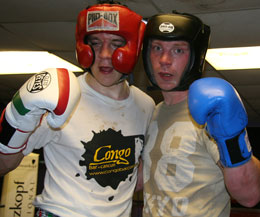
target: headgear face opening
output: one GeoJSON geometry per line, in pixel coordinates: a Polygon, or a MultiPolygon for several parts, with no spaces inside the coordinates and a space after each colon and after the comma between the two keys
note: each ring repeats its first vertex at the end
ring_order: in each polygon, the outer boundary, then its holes
{"type": "Polygon", "coordinates": [[[172,14],[164,14],[152,16],[149,20],[147,24],[144,38],[143,47],[143,58],[144,68],[148,77],[150,81],[154,87],[160,89],[155,80],[153,74],[150,57],[150,50],[151,42],[153,39],[169,41],[188,41],[190,48],[190,59],[185,71],[183,72],[182,77],[178,86],[169,91],[176,91],[187,90],[192,82],[197,79],[201,78],[204,66],[206,53],[208,48],[210,35],[210,27],[202,23],[200,19],[194,16],[189,14],[184,14],[174,13],[172,14]]]}
{"type": "Polygon", "coordinates": [[[145,23],[142,21],[142,17],[124,6],[117,4],[98,4],[90,7],[80,12],[78,16],[76,30],[76,53],[79,64],[84,68],[89,69],[95,61],[95,54],[93,50],[90,45],[86,44],[85,39],[88,35],[96,33],[108,33],[118,35],[124,38],[127,43],[122,47],[117,48],[114,52],[112,56],[112,64],[115,69],[121,73],[126,74],[126,75],[131,73],[138,59],[139,54],[141,49],[145,27],[145,23]]]}

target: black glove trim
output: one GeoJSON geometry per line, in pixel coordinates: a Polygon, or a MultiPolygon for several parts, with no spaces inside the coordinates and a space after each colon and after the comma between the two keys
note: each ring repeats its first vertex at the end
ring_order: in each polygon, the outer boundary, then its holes
{"type": "Polygon", "coordinates": [[[5,117],[5,110],[4,110],[1,117],[0,124],[0,143],[2,143],[2,144],[7,146],[10,140],[14,133],[15,133],[16,129],[11,126],[7,121],[5,117]]]}

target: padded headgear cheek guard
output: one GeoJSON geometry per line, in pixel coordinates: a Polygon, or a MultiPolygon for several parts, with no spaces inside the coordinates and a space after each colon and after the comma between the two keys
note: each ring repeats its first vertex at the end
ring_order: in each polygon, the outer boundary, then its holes
{"type": "Polygon", "coordinates": [[[145,27],[145,23],[142,21],[142,17],[124,6],[115,4],[98,4],[88,8],[84,10],[79,13],[77,22],[76,31],[76,53],[79,64],[84,68],[90,68],[93,63],[95,59],[95,54],[91,46],[85,43],[85,37],[91,34],[98,33],[108,33],[118,35],[124,38],[127,43],[122,47],[117,48],[114,52],[112,56],[112,64],[115,69],[120,72],[126,74],[130,74],[132,71],[138,59],[139,54],[141,49],[145,27]]]}

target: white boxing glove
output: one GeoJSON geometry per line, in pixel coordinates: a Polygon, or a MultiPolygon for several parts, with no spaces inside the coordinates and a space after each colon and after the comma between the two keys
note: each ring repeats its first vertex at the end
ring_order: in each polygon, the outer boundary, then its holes
{"type": "Polygon", "coordinates": [[[14,96],[11,102],[7,106],[2,116],[0,123],[0,152],[7,154],[16,153],[22,151],[26,146],[26,141],[33,130],[39,125],[42,115],[48,112],[47,119],[48,124],[53,128],[57,128],[62,126],[68,118],[80,97],[80,89],[77,78],[74,74],[66,69],[58,68],[54,68],[52,69],[48,69],[36,74],[27,81],[14,96]]]}

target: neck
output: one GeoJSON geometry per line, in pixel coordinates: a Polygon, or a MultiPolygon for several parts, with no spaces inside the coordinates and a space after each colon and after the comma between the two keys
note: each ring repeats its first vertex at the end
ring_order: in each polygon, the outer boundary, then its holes
{"type": "Polygon", "coordinates": [[[177,104],[187,99],[188,94],[188,90],[184,91],[174,91],[170,92],[162,91],[162,96],[163,94],[165,104],[168,105],[172,105],[177,104]]]}
{"type": "Polygon", "coordinates": [[[126,81],[123,81],[119,83],[109,86],[104,86],[98,82],[96,80],[89,72],[86,76],[86,83],[96,91],[103,95],[111,98],[117,100],[122,100],[126,99],[129,95],[130,89],[129,91],[129,87],[126,81]]]}

